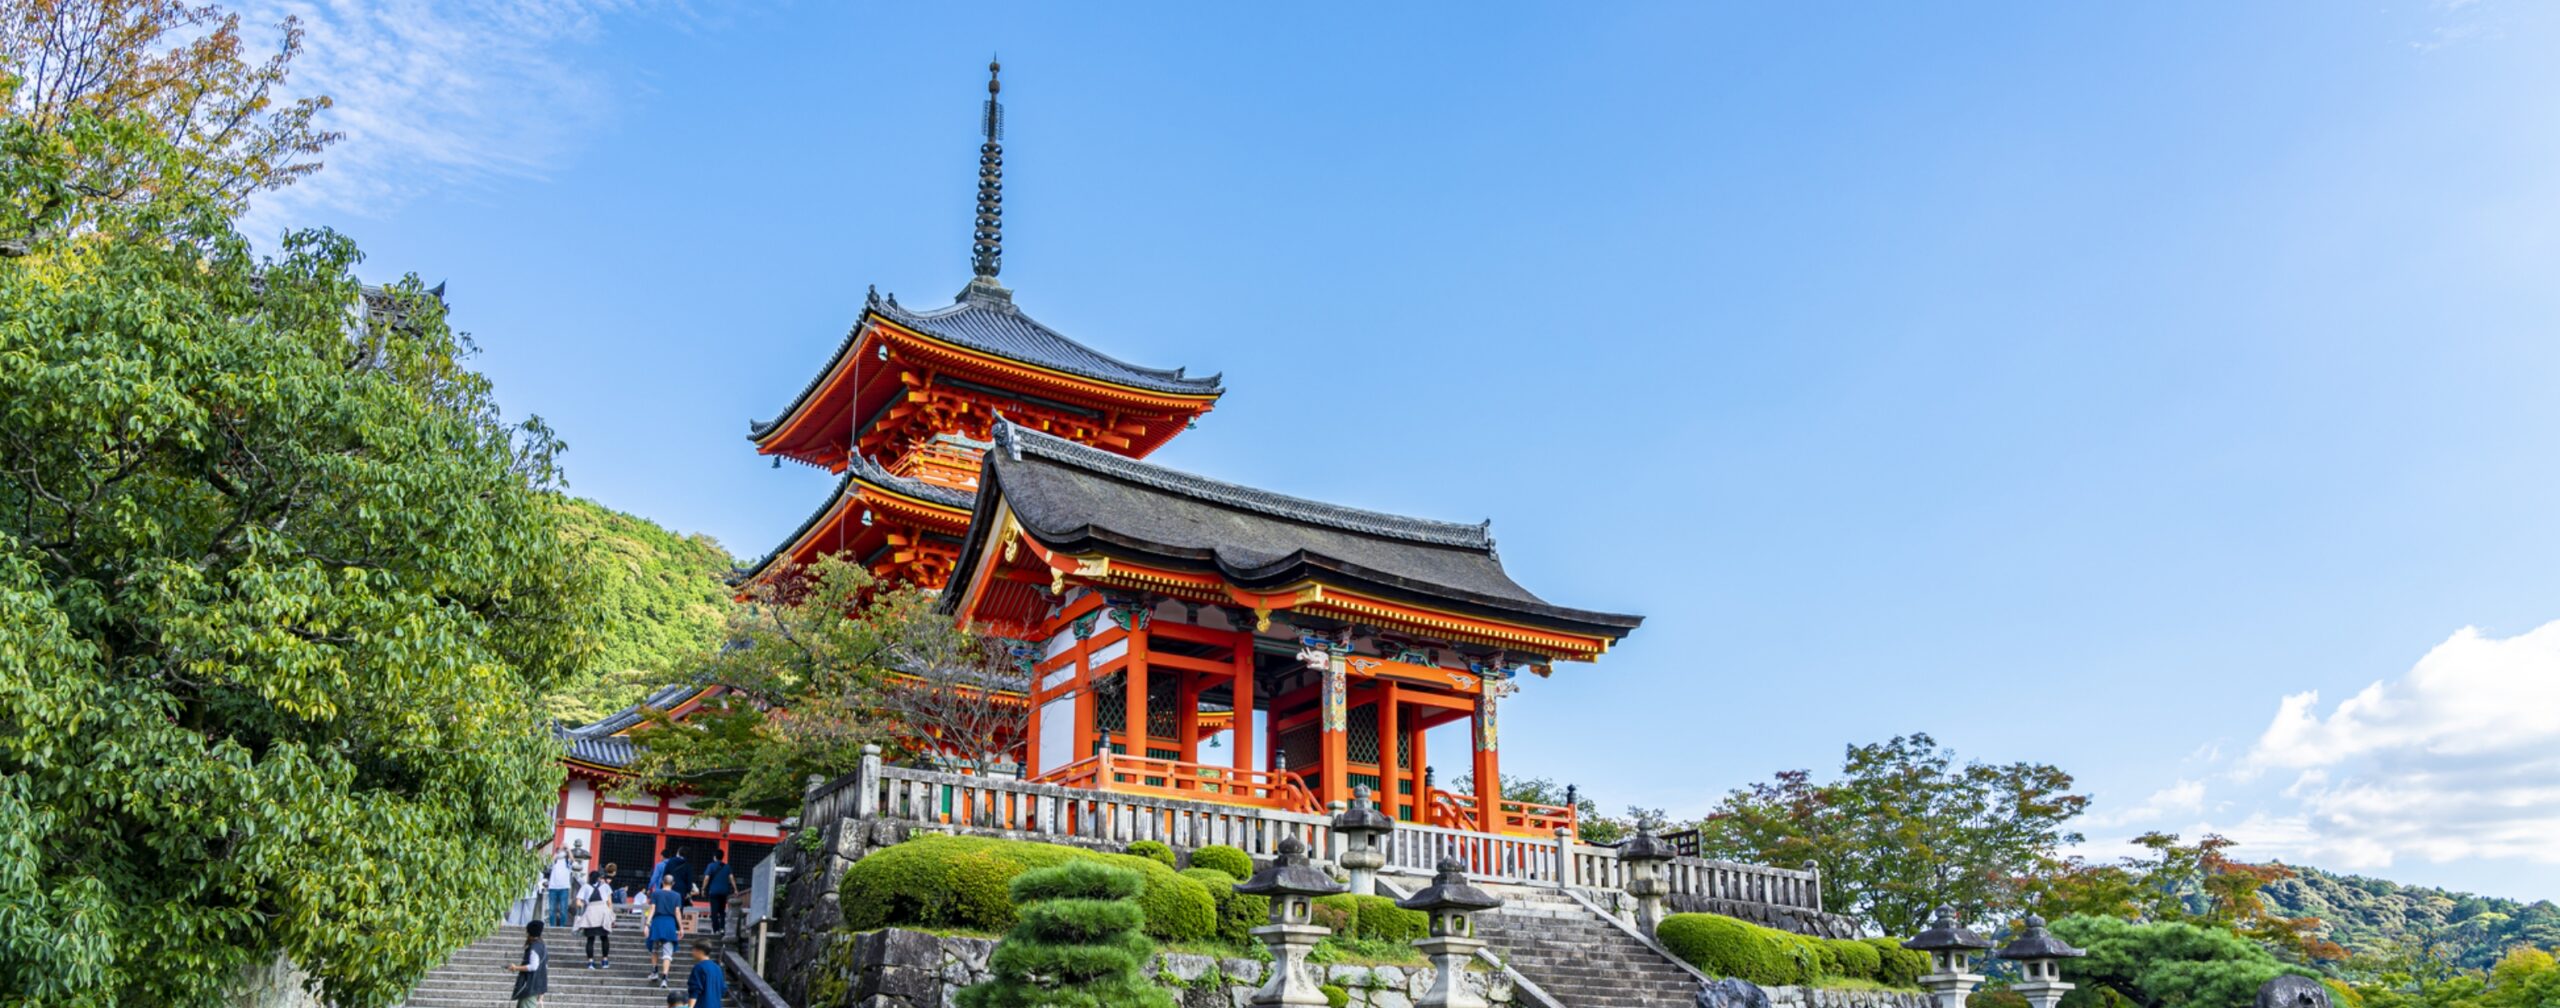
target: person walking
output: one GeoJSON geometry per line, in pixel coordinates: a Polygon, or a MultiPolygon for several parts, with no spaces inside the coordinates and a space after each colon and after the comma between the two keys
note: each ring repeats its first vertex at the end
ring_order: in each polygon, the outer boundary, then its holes
{"type": "Polygon", "coordinates": [[[690,1008],[721,1008],[725,992],[726,981],[724,968],[712,955],[713,944],[706,940],[696,940],[691,947],[694,962],[688,977],[686,992],[690,1000],[690,1008]]]}
{"type": "Polygon", "coordinates": [[[650,894],[651,903],[647,934],[648,952],[653,968],[648,979],[661,988],[666,987],[671,974],[674,953],[683,931],[684,900],[674,891],[675,878],[662,876],[659,888],[650,894]]]}
{"type": "Polygon", "coordinates": [[[696,878],[695,868],[681,852],[671,845],[666,849],[667,856],[664,862],[664,880],[672,883],[671,887],[689,909],[692,903],[696,878]]]}
{"type": "Polygon", "coordinates": [[[616,911],[613,892],[602,873],[590,874],[588,881],[577,895],[577,923],[583,936],[588,970],[610,968],[610,935],[616,911]]]}
{"type": "Polygon", "coordinates": [[[547,920],[550,927],[566,929],[570,924],[569,897],[577,878],[568,851],[557,849],[545,873],[545,885],[548,891],[548,909],[547,920]]]}
{"type": "Polygon", "coordinates": [[[544,923],[536,919],[525,924],[525,943],[519,963],[506,968],[517,974],[512,990],[512,995],[518,1008],[539,1008],[547,992],[547,973],[548,959],[547,948],[542,939],[544,923]]]}
{"type": "Polygon", "coordinates": [[[726,862],[724,851],[715,847],[710,862],[704,867],[703,892],[709,904],[709,928],[712,935],[725,935],[728,901],[734,890],[731,866],[726,862]]]}

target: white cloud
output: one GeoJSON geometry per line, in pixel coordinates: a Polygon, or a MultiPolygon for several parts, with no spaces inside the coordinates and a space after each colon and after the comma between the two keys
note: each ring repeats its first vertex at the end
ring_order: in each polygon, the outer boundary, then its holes
{"type": "Polygon", "coordinates": [[[2135,823],[2151,823],[2175,816],[2193,815],[2202,811],[2206,785],[2202,780],[2181,779],[2171,786],[2155,792],[2140,804],[2115,812],[2102,812],[2089,815],[2084,822],[2088,828],[2101,829],[2135,823]]]}
{"type": "Polygon", "coordinates": [[[243,228],[257,238],[286,228],[378,215],[430,191],[506,177],[538,177],[577,147],[610,109],[611,88],[579,62],[580,50],[599,35],[604,16],[620,9],[620,4],[582,0],[267,0],[244,9],[243,24],[270,25],[294,15],[306,29],[305,50],[293,66],[294,92],[330,94],[335,103],[322,122],[347,136],[323,154],[324,169],[281,191],[262,194],[243,228]]]}
{"type": "Polygon", "coordinates": [[[2242,823],[2220,830],[2260,852],[2347,869],[2382,868],[2404,857],[2439,862],[2510,857],[2560,865],[2560,751],[2560,621],[2517,636],[2498,639],[2466,627],[2430,651],[2403,677],[2373,683],[2326,710],[2315,691],[2286,696],[2242,763],[2244,771],[2294,770],[2291,782],[2278,797],[2294,806],[2286,812],[2257,811],[2242,823]]]}

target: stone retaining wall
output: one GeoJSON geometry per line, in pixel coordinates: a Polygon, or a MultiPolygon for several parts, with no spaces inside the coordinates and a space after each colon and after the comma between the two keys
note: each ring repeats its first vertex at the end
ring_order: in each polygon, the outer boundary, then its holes
{"type": "MultiPolygon", "coordinates": [[[[987,960],[996,943],[990,939],[938,935],[903,929],[892,928],[860,934],[837,934],[816,964],[802,1008],[955,1008],[959,989],[989,979],[987,960]]],[[[1149,965],[1149,973],[1185,1008],[1244,1008],[1263,979],[1264,962],[1164,952],[1149,965]]],[[[1408,1008],[1433,980],[1428,967],[1322,966],[1323,982],[1344,988],[1350,1008],[1408,1008]]],[[[1470,982],[1494,1008],[1515,1008],[1512,985],[1493,973],[1469,972],[1470,982]]],[[[1794,1008],[1835,1008],[1830,1002],[1816,1006],[1793,1001],[1794,1008]]]]}

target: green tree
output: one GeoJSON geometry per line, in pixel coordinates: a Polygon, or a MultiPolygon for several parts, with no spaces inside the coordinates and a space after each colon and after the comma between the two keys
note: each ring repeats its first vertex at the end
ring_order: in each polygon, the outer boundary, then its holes
{"type": "Polygon", "coordinates": [[[579,566],[597,579],[601,610],[596,657],[548,698],[548,713],[573,722],[590,721],[633,704],[652,690],[697,675],[722,645],[732,600],[725,576],[732,570],[733,558],[707,535],[681,535],[649,521],[582,499],[560,499],[560,525],[579,566]]]}
{"type": "Polygon", "coordinates": [[[78,108],[57,123],[0,122],[1,232],[37,236],[0,265],[0,924],[0,989],[23,1004],[214,1005],[243,977],[288,958],[336,1005],[387,1004],[434,962],[481,933],[531,876],[527,839],[544,835],[562,771],[534,708],[540,693],[585,660],[589,602],[557,530],[555,442],[537,422],[508,426],[435,301],[411,282],[369,297],[353,278],[354,246],[327,232],[288,235],[277,258],[259,260],[231,229],[222,195],[172,183],[133,203],[88,195],[74,182],[108,153],[183,180],[191,162],[142,119],[103,120],[78,108]]]}
{"type": "MultiPolygon", "coordinates": [[[[725,692],[678,723],[655,711],[632,735],[641,752],[624,787],[636,790],[683,786],[703,796],[697,807],[707,815],[727,817],[746,812],[780,815],[798,810],[805,778],[839,776],[858,766],[862,744],[882,744],[896,756],[985,751],[1004,732],[942,710],[934,689],[915,690],[910,670],[978,669],[973,681],[992,681],[997,664],[1011,670],[1001,642],[971,634],[934,609],[933,597],[915,589],[884,587],[858,564],[833,556],[749,586],[746,602],[732,609],[724,647],[703,669],[701,680],[725,692]],[[976,737],[953,737],[969,724],[976,737]]],[[[952,674],[942,670],[923,678],[935,687],[961,687],[952,674]]]]}
{"type": "Polygon", "coordinates": [[[1017,875],[1010,892],[1018,907],[1018,921],[988,957],[991,979],[962,990],[957,998],[963,1008],[1174,1008],[1171,995],[1148,980],[1142,971],[1156,949],[1140,930],[1146,919],[1136,900],[1143,883],[1137,872],[1092,861],[1074,861],[1017,875]]]}
{"type": "Polygon", "coordinates": [[[2052,765],[2020,762],[2006,765],[1963,764],[1925,733],[1847,749],[1839,778],[1818,784],[1807,771],[1790,771],[1729,794],[1699,827],[1707,856],[1789,866],[1812,862],[1821,866],[1828,909],[1857,917],[1887,934],[1911,933],[1936,905],[1950,904],[1971,914],[2014,907],[2039,871],[2055,863],[2058,849],[2082,838],[2064,825],[2086,807],[2087,797],[2070,793],[2072,777],[2052,765]]]}
{"type": "MultiPolygon", "coordinates": [[[[220,212],[237,213],[252,193],[289,184],[321,167],[316,157],[342,134],[318,128],[316,117],[332,103],[326,96],[289,97],[281,93],[303,36],[294,18],[283,21],[279,48],[260,62],[245,58],[238,15],[180,0],[14,0],[0,9],[0,75],[14,79],[1,106],[61,163],[59,191],[17,193],[44,201],[18,222],[83,230],[140,204],[171,197],[210,200],[220,212]],[[131,123],[168,142],[162,151],[146,151],[129,144],[74,144],[71,131],[83,120],[131,123]]],[[[21,238],[20,232],[0,232],[0,238],[21,238]]]]}
{"type": "Polygon", "coordinates": [[[2065,961],[2063,978],[2082,986],[2063,1001],[2066,1008],[2094,1008],[2108,1003],[2110,992],[2142,1008],[2247,1008],[2261,984],[2285,973],[2317,977],[2313,971],[2279,961],[2263,947],[2224,928],[2176,922],[2137,923],[2111,918],[2076,916],[2052,922],[2053,933],[2087,952],[2084,958],[2065,961]]]}

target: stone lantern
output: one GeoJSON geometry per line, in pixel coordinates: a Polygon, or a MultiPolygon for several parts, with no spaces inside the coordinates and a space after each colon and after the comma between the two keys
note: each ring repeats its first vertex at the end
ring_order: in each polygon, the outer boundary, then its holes
{"type": "Polygon", "coordinates": [[[2044,918],[2031,914],[2022,920],[2023,932],[2016,940],[1994,953],[1996,958],[2019,963],[2023,978],[2010,988],[2025,998],[2032,1008],[2055,1008],[2064,994],[2076,986],[2060,979],[2059,966],[2061,959],[2081,957],[2085,952],[2069,945],[2048,932],[2044,918]]]}
{"type": "Polygon", "coordinates": [[[1623,890],[1636,899],[1638,924],[1645,933],[1652,934],[1664,916],[1665,900],[1671,887],[1664,876],[1666,864],[1678,855],[1672,846],[1654,835],[1650,824],[1641,824],[1636,835],[1617,846],[1617,853],[1628,874],[1623,890]]]}
{"type": "Polygon", "coordinates": [[[1330,934],[1330,929],[1312,922],[1312,899],[1345,891],[1310,861],[1305,843],[1292,834],[1281,841],[1276,857],[1253,877],[1232,887],[1237,893],[1266,896],[1270,901],[1269,923],[1250,932],[1266,941],[1272,960],[1267,981],[1250,999],[1252,1005],[1292,1005],[1321,1006],[1329,1004],[1307,960],[1318,942],[1330,934]]]}
{"type": "Polygon", "coordinates": [[[1429,917],[1429,935],[1412,943],[1430,959],[1435,969],[1434,983],[1415,1003],[1415,1008],[1485,1008],[1486,1001],[1464,987],[1467,963],[1485,944],[1474,936],[1469,917],[1475,912],[1501,906],[1502,900],[1471,884],[1466,877],[1466,863],[1454,857],[1443,858],[1430,885],[1397,903],[1401,908],[1423,912],[1429,917]]]}
{"type": "Polygon", "coordinates": [[[1957,922],[1951,907],[1941,905],[1929,927],[1917,936],[1903,943],[1903,947],[1930,954],[1932,970],[1918,979],[1942,1008],[1964,1008],[1968,994],[1985,978],[1971,971],[1973,955],[1993,947],[1992,943],[1957,922]]]}
{"type": "Polygon", "coordinates": [[[1375,807],[1366,784],[1355,787],[1352,801],[1332,819],[1332,829],[1340,846],[1336,862],[1349,872],[1350,892],[1359,895],[1376,895],[1376,870],[1387,862],[1382,840],[1395,828],[1394,819],[1375,807]]]}

